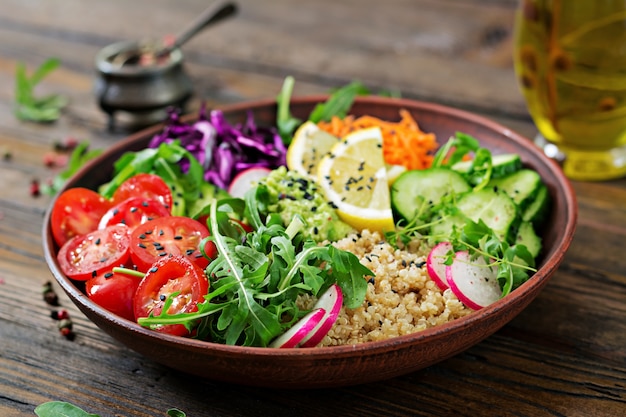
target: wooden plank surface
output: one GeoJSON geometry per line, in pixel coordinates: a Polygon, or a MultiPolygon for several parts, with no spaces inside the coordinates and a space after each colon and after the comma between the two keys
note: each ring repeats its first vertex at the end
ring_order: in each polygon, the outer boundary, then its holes
{"type": "MultiPolygon", "coordinates": [[[[90,140],[94,147],[106,147],[128,134],[125,130],[107,131],[105,115],[98,109],[93,93],[93,58],[98,49],[114,41],[175,33],[206,6],[203,1],[0,0],[0,151],[13,155],[0,163],[0,416],[31,416],[36,405],[49,400],[67,400],[103,416],[156,416],[175,406],[192,416],[426,416],[449,415],[549,416],[617,416],[626,414],[626,256],[626,179],[602,183],[574,183],[580,209],[577,233],[564,263],[539,297],[518,317],[493,336],[457,356],[425,370],[380,383],[324,390],[283,392],[207,381],[174,372],[122,347],[87,320],[56,287],[62,307],[70,311],[78,337],[72,342],[60,337],[41,294],[42,285],[50,278],[41,249],[42,219],[51,197],[33,198],[29,193],[30,180],[50,178],[55,172],[41,162],[56,142],[71,137],[90,140]],[[63,93],[72,101],[59,121],[48,126],[18,121],[12,113],[15,64],[23,61],[31,70],[52,55],[60,58],[63,64],[38,91],[63,93]]],[[[511,36],[515,0],[356,0],[336,1],[240,0],[241,15],[200,35],[185,47],[186,64],[196,89],[192,110],[204,99],[212,106],[276,95],[286,74],[297,77],[296,94],[313,94],[359,79],[374,89],[397,90],[405,97],[435,101],[482,113],[530,137],[537,132],[527,114],[512,71],[511,36]]]]}

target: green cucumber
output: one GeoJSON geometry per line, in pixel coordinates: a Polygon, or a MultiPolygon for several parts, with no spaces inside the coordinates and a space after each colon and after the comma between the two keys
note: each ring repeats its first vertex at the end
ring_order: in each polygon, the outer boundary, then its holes
{"type": "MultiPolygon", "coordinates": [[[[522,160],[518,154],[508,153],[510,154],[500,154],[492,156],[492,171],[491,178],[496,179],[505,177],[514,173],[522,169],[522,160]]],[[[457,163],[452,166],[452,170],[456,171],[464,175],[469,173],[472,167],[473,161],[462,161],[457,163]]]]}
{"type": "Polygon", "coordinates": [[[487,226],[491,228],[500,239],[512,244],[516,236],[518,227],[521,220],[518,207],[512,199],[504,193],[485,188],[478,191],[474,191],[466,193],[460,197],[456,203],[456,206],[464,216],[475,222],[482,220],[487,226]]]}
{"type": "Polygon", "coordinates": [[[432,168],[423,170],[412,170],[404,172],[396,179],[391,187],[391,204],[395,213],[407,221],[413,220],[416,216],[429,216],[445,196],[463,193],[470,190],[470,186],[464,178],[458,172],[445,168],[432,168]]]}
{"type": "Polygon", "coordinates": [[[490,180],[486,188],[492,188],[497,191],[501,191],[507,194],[519,207],[522,212],[533,202],[543,183],[541,177],[536,171],[529,169],[522,169],[514,173],[505,177],[490,180]]]}
{"type": "Polygon", "coordinates": [[[541,239],[536,233],[532,224],[526,221],[522,221],[520,224],[515,241],[516,246],[518,244],[526,246],[530,254],[535,258],[539,255],[542,245],[541,239]]]}
{"type": "Polygon", "coordinates": [[[549,191],[546,185],[542,183],[532,202],[526,207],[522,214],[522,220],[530,222],[536,227],[538,227],[544,222],[549,211],[550,203],[550,198],[549,191]]]}
{"type": "Polygon", "coordinates": [[[430,236],[432,236],[436,242],[448,241],[454,233],[454,231],[462,228],[466,225],[468,221],[467,217],[460,213],[449,214],[442,211],[433,218],[430,228],[430,236]]]}

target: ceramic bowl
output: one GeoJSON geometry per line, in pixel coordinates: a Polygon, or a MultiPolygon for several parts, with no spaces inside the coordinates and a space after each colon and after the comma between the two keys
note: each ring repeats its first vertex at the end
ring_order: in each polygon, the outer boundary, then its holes
{"type": "MultiPolygon", "coordinates": [[[[120,318],[95,304],[69,279],[62,273],[56,260],[57,249],[52,238],[49,213],[45,219],[43,238],[46,261],[59,284],[81,311],[100,328],[122,344],[152,360],[177,370],[207,378],[249,385],[294,388],[308,388],[353,385],[385,379],[419,370],[456,355],[488,337],[506,324],[531,303],[558,268],[573,237],[577,215],[577,207],[573,190],[557,165],[546,157],[531,141],[494,122],[470,113],[434,104],[400,99],[367,97],[357,99],[351,111],[355,115],[367,114],[390,120],[398,120],[400,108],[410,110],[423,130],[435,133],[441,143],[459,130],[477,138],[494,153],[519,153],[525,165],[536,170],[547,185],[553,202],[551,215],[542,233],[545,250],[533,277],[506,297],[487,307],[451,322],[413,334],[386,340],[351,346],[304,349],[277,349],[229,346],[166,335],[145,329],[133,322],[120,318]]],[[[71,178],[64,188],[80,186],[94,188],[110,178],[113,163],[123,152],[141,150],[162,126],[154,126],[117,143],[71,178]]],[[[247,111],[252,111],[259,124],[272,124],[276,117],[276,101],[267,100],[235,105],[222,109],[232,122],[243,122],[247,111]]],[[[326,97],[293,98],[291,110],[296,117],[305,119],[316,104],[326,97]]]]}

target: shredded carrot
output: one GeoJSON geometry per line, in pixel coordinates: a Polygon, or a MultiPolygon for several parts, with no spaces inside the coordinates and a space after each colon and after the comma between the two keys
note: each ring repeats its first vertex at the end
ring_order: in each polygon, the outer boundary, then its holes
{"type": "Polygon", "coordinates": [[[397,122],[385,121],[373,116],[361,116],[357,118],[350,116],[344,118],[334,117],[328,122],[319,122],[318,127],[340,138],[351,132],[361,129],[376,126],[381,128],[383,139],[383,155],[387,164],[402,165],[409,169],[424,169],[430,167],[435,153],[438,147],[435,135],[431,133],[426,133],[422,131],[413,117],[406,109],[400,109],[401,120],[397,122]]]}

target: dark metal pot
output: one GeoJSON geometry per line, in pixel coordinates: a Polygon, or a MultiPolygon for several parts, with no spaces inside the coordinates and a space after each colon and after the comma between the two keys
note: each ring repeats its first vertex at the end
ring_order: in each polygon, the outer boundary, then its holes
{"type": "Polygon", "coordinates": [[[144,66],[124,57],[130,57],[146,46],[138,42],[126,41],[110,45],[100,50],[96,56],[97,77],[95,83],[95,91],[98,102],[103,111],[109,115],[109,127],[113,128],[115,124],[115,114],[119,112],[127,113],[131,118],[134,125],[142,125],[163,121],[167,116],[166,110],[170,107],[179,107],[182,111],[192,94],[192,84],[183,67],[183,55],[180,49],[174,49],[167,58],[144,66]]]}

